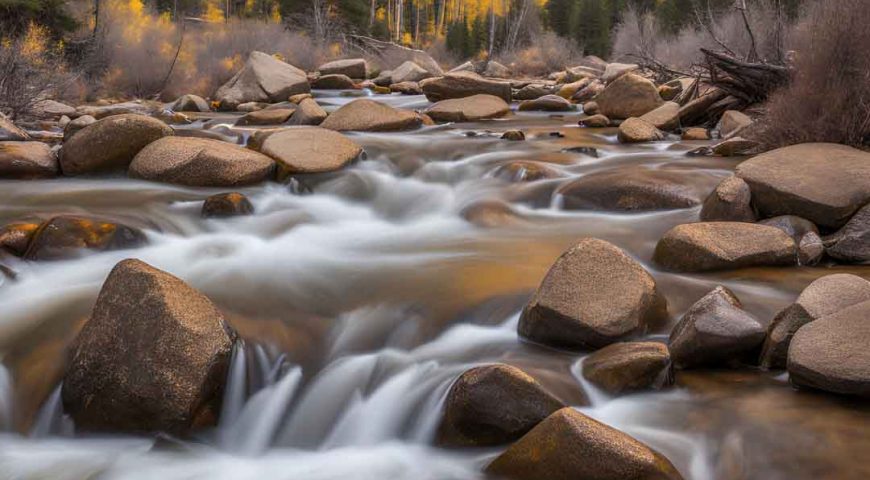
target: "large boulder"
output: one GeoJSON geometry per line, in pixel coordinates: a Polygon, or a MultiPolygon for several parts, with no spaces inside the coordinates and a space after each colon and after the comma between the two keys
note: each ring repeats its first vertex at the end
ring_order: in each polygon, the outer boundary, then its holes
{"type": "Polygon", "coordinates": [[[59,160],[64,175],[72,175],[125,169],[145,146],[159,139],[173,135],[173,129],[157,119],[137,114],[122,114],[108,117],[98,121],[78,131],[64,143],[59,160]]]}
{"type": "Polygon", "coordinates": [[[324,128],[339,131],[398,131],[419,128],[422,123],[421,117],[412,111],[396,109],[386,104],[367,99],[357,99],[343,106],[328,116],[320,125],[324,128]]]}
{"type": "Polygon", "coordinates": [[[825,238],[826,252],[831,257],[844,262],[857,263],[870,263],[870,202],[855,214],[843,227],[833,234],[825,238]]]}
{"type": "Polygon", "coordinates": [[[406,82],[419,82],[432,77],[432,74],[421,67],[414,62],[410,61],[406,61],[390,72],[390,84],[396,84],[406,82]]]}
{"type": "Polygon", "coordinates": [[[788,352],[787,366],[790,380],[795,385],[823,390],[835,393],[870,397],[870,313],[870,301],[866,301],[818,319],[800,328],[792,339],[788,352]]]}
{"type": "Polygon", "coordinates": [[[91,315],[78,336],[73,356],[63,382],[62,397],[65,412],[73,418],[77,429],[92,431],[133,432],[165,432],[182,435],[193,429],[214,425],[219,414],[235,334],[227,325],[221,313],[205,296],[174,276],[133,259],[117,263],[104,283],[91,315]]]}
{"type": "Polygon", "coordinates": [[[496,96],[507,102],[511,102],[511,86],[509,82],[486,79],[472,72],[456,72],[441,77],[427,79],[420,82],[420,86],[429,101],[436,102],[448,99],[457,99],[482,94],[496,96]]]}
{"type": "Polygon", "coordinates": [[[619,124],[617,135],[619,142],[624,143],[637,143],[659,141],[666,139],[666,134],[651,124],[638,118],[630,118],[619,124]]]}
{"type": "Polygon", "coordinates": [[[278,163],[278,179],[282,180],[291,174],[300,173],[317,173],[338,170],[357,158],[362,152],[362,147],[343,135],[334,131],[318,127],[301,127],[281,130],[268,135],[261,143],[259,151],[272,158],[278,163]]]}
{"type": "Polygon", "coordinates": [[[795,333],[806,324],[854,305],[870,300],[870,282],[853,274],[833,274],[819,278],[805,288],[795,302],[778,313],[768,327],[760,358],[761,367],[777,369],[786,367],[789,346],[795,333]]]}
{"type": "Polygon", "coordinates": [[[129,173],[131,177],[153,181],[191,186],[214,187],[225,187],[247,185],[261,182],[272,176],[276,165],[269,157],[233,144],[211,139],[201,138],[167,137],[150,144],[138,154],[130,165],[129,173]]]}
{"type": "Polygon", "coordinates": [[[485,94],[480,94],[468,97],[444,100],[437,102],[428,108],[425,113],[434,120],[440,122],[469,122],[503,117],[510,113],[510,106],[501,97],[485,94]]]}
{"type": "Polygon", "coordinates": [[[321,76],[313,80],[311,87],[317,89],[335,90],[352,89],[356,88],[355,82],[348,76],[340,74],[330,74],[321,76]]]}
{"type": "Polygon", "coordinates": [[[264,102],[273,103],[287,100],[291,95],[310,92],[310,86],[305,72],[274,57],[264,53],[255,51],[251,53],[242,69],[216,91],[214,98],[218,101],[222,110],[232,110],[241,104],[249,102],[264,102]]]}
{"type": "Polygon", "coordinates": [[[25,141],[30,140],[30,136],[23,130],[15,125],[12,121],[8,119],[0,112],[0,141],[25,141]]]}
{"type": "Polygon", "coordinates": [[[737,176],[731,175],[720,182],[715,189],[704,201],[700,215],[700,219],[707,222],[714,221],[753,222],[757,219],[751,205],[751,192],[748,184],[737,176]]]}
{"type": "Polygon", "coordinates": [[[64,126],[63,137],[64,142],[68,141],[74,134],[97,121],[95,118],[89,115],[82,115],[72,120],[64,126]]]}
{"type": "Polygon", "coordinates": [[[548,392],[531,377],[518,368],[502,364],[497,364],[473,368],[464,372],[451,387],[444,404],[444,411],[438,430],[436,442],[443,446],[459,447],[466,446],[487,446],[508,443],[518,439],[551,414],[565,406],[561,401],[548,392]]]}
{"type": "Polygon", "coordinates": [[[65,215],[54,217],[43,223],[33,234],[23,258],[30,260],[57,260],[77,257],[87,250],[92,251],[103,251],[133,248],[143,245],[146,241],[144,234],[138,229],[124,225],[100,219],[85,217],[65,215]]]}
{"type": "Polygon", "coordinates": [[[51,178],[57,176],[59,169],[57,158],[48,145],[41,142],[21,141],[0,141],[0,178],[25,179],[51,178]]]}
{"type": "Polygon", "coordinates": [[[171,110],[178,112],[210,112],[210,107],[207,101],[198,95],[187,94],[178,98],[170,107],[171,110]]]}
{"type": "Polygon", "coordinates": [[[791,214],[805,218],[820,226],[828,228],[841,228],[856,211],[870,201],[870,154],[844,145],[817,143],[811,143],[785,147],[762,154],[740,164],[735,173],[748,183],[752,191],[752,203],[763,217],[791,214]]]}
{"type": "Polygon", "coordinates": [[[626,73],[611,83],[599,94],[594,98],[599,107],[600,113],[612,119],[624,119],[641,116],[656,109],[664,103],[660,96],[654,83],[636,74],[626,73]]]}
{"type": "Polygon", "coordinates": [[[696,174],[658,169],[650,169],[642,167],[627,167],[588,174],[560,186],[555,193],[560,196],[562,207],[569,210],[582,209],[626,211],[644,211],[689,208],[700,204],[700,193],[696,185],[696,174]]]}
{"type": "Polygon", "coordinates": [[[309,125],[320,125],[328,116],[325,110],[312,98],[303,98],[299,102],[297,107],[287,124],[300,126],[309,125]]]}
{"type": "Polygon", "coordinates": [[[560,256],[552,266],[523,311],[518,326],[519,335],[529,340],[554,347],[576,349],[596,349],[644,332],[650,323],[659,321],[667,315],[666,299],[657,290],[655,280],[640,264],[619,248],[605,241],[586,237],[560,256]]]}
{"type": "Polygon", "coordinates": [[[639,118],[661,130],[666,130],[668,131],[677,129],[680,125],[679,116],[679,104],[674,102],[668,101],[655,109],[643,115],[639,118]]]}
{"type": "Polygon", "coordinates": [[[755,266],[796,265],[796,245],[792,238],[778,228],[762,225],[737,222],[701,222],[697,223],[679,225],[666,232],[657,244],[653,258],[656,263],[672,271],[695,272],[732,269],[755,266]]]}
{"type": "Polygon", "coordinates": [[[571,408],[564,408],[551,415],[510,447],[486,467],[486,472],[498,478],[517,480],[573,480],[584,479],[607,480],[682,480],[681,476],[667,458],[627,434],[599,422],[571,408]]]}
{"type": "Polygon", "coordinates": [[[595,352],[582,360],[582,374],[589,381],[610,394],[619,394],[627,392],[661,387],[672,384],[673,380],[670,355],[667,346],[661,343],[653,342],[626,342],[609,345],[595,352]]]}
{"type": "Polygon", "coordinates": [[[368,67],[366,60],[361,58],[344,59],[328,62],[318,67],[317,70],[321,75],[334,75],[332,74],[343,75],[355,79],[363,79],[367,77],[368,67]]]}
{"type": "Polygon", "coordinates": [[[545,95],[535,99],[522,101],[518,106],[518,110],[523,111],[538,111],[561,112],[572,110],[574,106],[567,100],[557,95],[545,95]]]}
{"type": "Polygon", "coordinates": [[[732,292],[724,287],[718,286],[691,306],[671,332],[669,339],[669,347],[671,358],[677,368],[684,368],[726,366],[741,362],[754,362],[765,335],[765,328],[753,317],[743,310],[740,302],[732,292]]]}

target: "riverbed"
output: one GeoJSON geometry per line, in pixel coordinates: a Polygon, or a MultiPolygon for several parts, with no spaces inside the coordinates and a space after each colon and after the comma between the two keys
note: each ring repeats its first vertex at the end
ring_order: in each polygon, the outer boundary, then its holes
{"type": "MultiPolygon", "coordinates": [[[[693,275],[662,272],[650,260],[657,241],[673,225],[697,221],[700,207],[639,213],[566,209],[558,191],[566,182],[596,172],[634,167],[682,174],[702,198],[743,159],[686,156],[705,142],[667,141],[626,146],[617,142],[615,129],[578,128],[579,114],[516,113],[504,120],[424,127],[413,132],[348,134],[365,149],[365,158],[338,172],[297,177],[287,184],[272,183],[240,189],[254,203],[254,215],[227,219],[201,219],[202,199],[225,190],[171,186],[120,177],[66,178],[37,181],[0,181],[0,222],[58,213],[95,215],[144,229],[149,241],[143,248],[90,254],[73,260],[12,264],[19,278],[0,287],[0,478],[249,479],[475,479],[501,449],[439,449],[432,445],[444,398],[453,380],[469,367],[497,362],[518,366],[570,405],[641,440],[668,457],[687,479],[870,479],[870,407],[857,400],[792,389],[784,371],[736,370],[677,372],[674,388],[611,398],[583,380],[579,372],[584,353],[556,351],[521,341],[515,332],[521,308],[558,255],[582,237],[600,237],[626,250],[652,273],[669,304],[669,322],[650,331],[647,338],[663,341],[687,307],[717,285],[728,286],[764,325],[816,277],[846,271],[870,279],[866,267],[807,267],[757,268],[693,275]],[[104,278],[118,261],[132,256],[179,277],[212,298],[244,340],[235,349],[219,426],[190,439],[75,435],[59,404],[59,385],[67,349],[92,308],[104,278]],[[503,131],[519,129],[527,136],[521,143],[499,139],[503,131]]],[[[243,143],[253,130],[233,128],[234,114],[206,114],[180,130],[208,130],[243,143]]],[[[420,109],[429,104],[423,96],[371,96],[399,108],[420,109]]],[[[354,97],[316,91],[318,102],[331,111],[354,97]]]]}

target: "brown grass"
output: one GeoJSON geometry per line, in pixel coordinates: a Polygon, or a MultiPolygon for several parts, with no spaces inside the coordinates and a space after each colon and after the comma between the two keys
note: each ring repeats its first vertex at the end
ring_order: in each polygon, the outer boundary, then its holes
{"type": "Polygon", "coordinates": [[[809,7],[794,32],[794,72],[791,84],[777,92],[770,98],[766,106],[766,114],[755,136],[768,149],[794,144],[810,142],[834,142],[865,148],[870,147],[870,11],[865,0],[837,0],[833,1],[818,1],[809,7]]]}

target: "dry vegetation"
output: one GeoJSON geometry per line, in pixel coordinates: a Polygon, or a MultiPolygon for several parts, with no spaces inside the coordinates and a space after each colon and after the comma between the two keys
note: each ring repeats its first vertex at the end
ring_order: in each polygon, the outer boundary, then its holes
{"type": "Polygon", "coordinates": [[[793,32],[795,56],[791,84],[772,95],[766,106],[767,113],[755,136],[768,148],[807,142],[832,142],[870,148],[870,11],[865,0],[839,0],[835,2],[818,2],[808,10],[793,32]]]}

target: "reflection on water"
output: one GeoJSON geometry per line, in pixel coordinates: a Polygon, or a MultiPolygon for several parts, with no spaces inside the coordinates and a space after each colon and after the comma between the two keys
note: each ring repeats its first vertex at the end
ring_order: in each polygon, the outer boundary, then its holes
{"type": "MultiPolygon", "coordinates": [[[[867,408],[820,395],[808,397],[757,371],[738,375],[680,373],[674,390],[612,398],[602,394],[576,376],[583,355],[552,351],[519,342],[515,333],[519,310],[555,258],[582,236],[598,236],[624,248],[652,271],[670,304],[671,322],[714,285],[726,284],[761,321],[767,321],[825,269],[751,269],[716,274],[682,275],[658,272],[649,260],[658,237],[675,224],[697,220],[698,208],[634,214],[561,210],[555,191],[564,184],[589,173],[637,166],[672,171],[700,192],[708,191],[735,166],[735,160],[685,157],[697,144],[616,145],[612,130],[600,135],[577,127],[575,116],[521,115],[502,121],[425,128],[411,133],[350,134],[366,148],[367,159],[337,173],[299,177],[294,185],[271,184],[241,189],[256,206],[253,216],[219,220],[199,218],[200,200],[221,190],[178,187],[120,178],[83,178],[28,182],[0,182],[0,221],[62,213],[100,215],[146,229],[150,245],[133,251],[107,252],[72,261],[13,265],[20,280],[0,286],[0,427],[0,478],[140,478],[473,479],[498,450],[451,451],[430,447],[446,391],[459,373],[474,365],[501,361],[523,368],[556,394],[588,414],[633,435],[666,454],[687,478],[816,478],[870,478],[855,452],[870,451],[867,408]],[[246,341],[234,354],[220,426],[196,439],[84,438],[71,436],[56,394],[69,343],[87,317],[104,277],[116,262],[132,255],[180,277],[213,298],[246,341]],[[520,128],[528,134],[525,142],[499,141],[501,131],[520,128]],[[544,166],[551,174],[537,181],[527,181],[530,165],[544,166]],[[831,448],[802,449],[808,438],[823,438],[831,448]],[[500,175],[518,161],[526,177],[500,175]]],[[[422,108],[426,103],[422,97],[373,97],[402,108],[422,108]]],[[[225,114],[210,114],[209,125],[232,125],[225,114]]],[[[336,107],[351,99],[335,96],[320,99],[336,107]]],[[[247,138],[251,131],[220,128],[225,133],[247,138]]],[[[659,339],[671,325],[650,333],[659,339]]]]}

